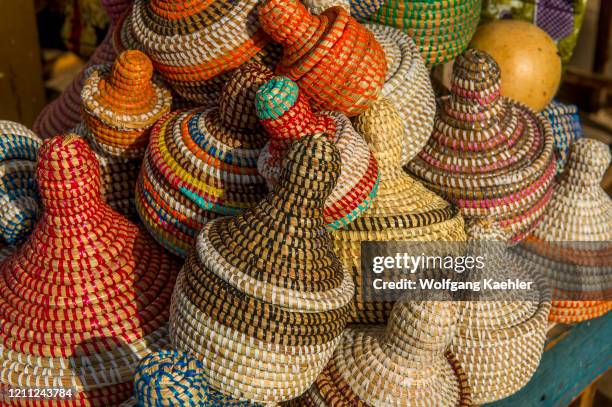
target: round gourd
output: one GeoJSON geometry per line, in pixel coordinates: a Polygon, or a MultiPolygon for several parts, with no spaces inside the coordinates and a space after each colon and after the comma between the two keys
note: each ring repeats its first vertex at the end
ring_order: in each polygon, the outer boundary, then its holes
{"type": "Polygon", "coordinates": [[[510,20],[498,20],[482,26],[478,29],[469,46],[489,53],[501,67],[502,95],[526,104],[536,111],[541,111],[549,104],[557,91],[561,80],[562,65],[558,50],[552,39],[547,33],[529,22],[510,20]]]}

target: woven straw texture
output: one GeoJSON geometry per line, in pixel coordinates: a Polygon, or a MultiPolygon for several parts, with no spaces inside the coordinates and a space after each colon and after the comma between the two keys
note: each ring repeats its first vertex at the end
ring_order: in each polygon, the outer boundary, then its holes
{"type": "Polygon", "coordinates": [[[211,385],[226,394],[241,399],[264,403],[276,403],[294,398],[308,389],[330,358],[342,334],[354,289],[350,276],[343,269],[333,250],[323,219],[323,203],[334,187],[340,168],[340,156],[333,143],[321,135],[298,140],[287,154],[277,186],[261,203],[241,215],[214,220],[204,227],[180,275],[172,300],[170,326],[172,343],[178,348],[198,356],[205,366],[211,385]]]}
{"type": "MultiPolygon", "coordinates": [[[[483,291],[479,293],[480,297],[467,301],[458,302],[459,312],[459,326],[449,349],[456,355],[466,373],[472,388],[472,396],[474,403],[478,405],[505,398],[522,388],[529,380],[537,368],[542,354],[548,325],[547,320],[551,308],[550,297],[550,289],[542,275],[529,268],[524,267],[510,257],[505,246],[508,235],[493,220],[478,220],[467,222],[466,231],[472,241],[471,250],[473,256],[483,255],[486,259],[484,269],[480,271],[483,278],[496,280],[517,279],[534,282],[532,290],[521,292],[509,290],[489,295],[483,291]]],[[[474,270],[470,275],[470,280],[478,280],[478,271],[474,270]]]]}
{"type": "Polygon", "coordinates": [[[554,144],[557,160],[557,175],[562,172],[568,159],[571,144],[576,140],[582,137],[583,133],[580,117],[578,113],[578,107],[574,105],[566,105],[554,100],[540,113],[544,118],[550,122],[554,138],[554,144]]]}
{"type": "MultiPolygon", "coordinates": [[[[177,268],[173,259],[164,253],[145,232],[111,209],[101,198],[99,168],[94,153],[80,137],[71,135],[47,140],[40,149],[36,174],[43,206],[43,213],[28,241],[12,256],[6,260],[0,273],[0,380],[9,386],[26,387],[60,387],[74,389],[78,405],[111,406],[119,404],[130,396],[133,370],[139,358],[165,343],[166,327],[170,299],[177,268]]],[[[73,406],[74,401],[55,401],[50,405],[73,406]]]]}
{"type": "Polygon", "coordinates": [[[375,13],[370,16],[371,21],[398,28],[409,34],[419,48],[427,66],[432,67],[450,61],[465,50],[477,27],[480,18],[481,6],[481,0],[387,0],[375,13]]]}
{"type": "Polygon", "coordinates": [[[304,4],[311,14],[319,15],[329,8],[339,6],[337,7],[342,7],[349,12],[351,7],[349,0],[302,0],[303,5],[304,4]]]}
{"type": "Polygon", "coordinates": [[[101,0],[102,5],[106,11],[109,17],[111,22],[107,36],[105,38],[95,51],[82,72],[77,76],[60,96],[60,97],[45,107],[37,118],[33,126],[34,131],[42,138],[48,138],[54,136],[63,134],[68,131],[73,129],[81,120],[81,102],[80,97],[83,84],[85,70],[90,67],[102,64],[111,64],[117,55],[113,47],[112,40],[112,34],[118,18],[127,10],[132,2],[132,0],[101,0]]]}
{"type": "Polygon", "coordinates": [[[260,120],[270,137],[270,143],[263,149],[258,162],[258,169],[270,187],[276,185],[283,157],[290,146],[298,139],[324,133],[335,142],[341,156],[341,174],[335,188],[325,202],[325,218],[329,230],[339,229],[353,221],[365,210],[369,207],[373,198],[376,194],[378,181],[378,169],[376,161],[362,137],[356,132],[347,117],[341,113],[323,112],[314,114],[308,101],[297,84],[287,77],[279,76],[262,85],[256,95],[256,111],[260,120]]]}
{"type": "Polygon", "coordinates": [[[170,0],[136,0],[131,13],[121,21],[121,28],[115,32],[115,46],[122,49],[135,47],[145,52],[152,60],[155,68],[180,96],[208,107],[216,105],[222,86],[229,78],[229,73],[248,61],[256,59],[268,64],[275,64],[278,58],[278,47],[269,45],[269,39],[260,26],[257,18],[260,0],[241,0],[182,1],[170,0]]]}
{"type": "Polygon", "coordinates": [[[332,110],[344,113],[349,117],[357,115],[366,110],[379,96],[387,73],[386,61],[383,50],[372,34],[360,24],[342,7],[336,7],[329,9],[319,16],[313,15],[297,0],[265,0],[260,8],[259,17],[263,27],[273,40],[283,46],[284,54],[276,70],[277,74],[286,76],[297,82],[304,93],[312,102],[314,110],[332,110]]]}
{"type": "Polygon", "coordinates": [[[468,379],[452,353],[446,351],[456,328],[457,313],[456,304],[450,301],[432,302],[399,301],[395,306],[387,327],[357,327],[347,329],[333,357],[315,383],[301,399],[295,402],[295,406],[365,407],[370,406],[472,406],[468,379]]]}
{"type": "Polygon", "coordinates": [[[525,106],[500,95],[500,71],[498,66],[488,54],[477,50],[469,50],[456,59],[453,69],[451,96],[440,98],[432,136],[422,151],[406,168],[424,182],[427,187],[447,198],[461,208],[465,218],[493,216],[515,241],[522,240],[539,222],[552,193],[552,184],[556,167],[553,149],[553,138],[550,124],[525,106]]]}
{"type": "Polygon", "coordinates": [[[170,111],[172,100],[171,92],[162,84],[153,80],[153,66],[148,57],[141,52],[132,50],[121,53],[112,66],[93,67],[86,73],[87,77],[81,94],[85,121],[97,144],[107,155],[129,158],[142,158],[149,140],[149,130],[159,118],[170,111]]]}
{"type": "Polygon", "coordinates": [[[164,246],[178,255],[185,257],[197,234],[208,220],[224,215],[237,214],[264,198],[267,191],[264,180],[257,172],[257,159],[268,138],[263,129],[259,126],[254,104],[255,94],[260,85],[272,77],[272,72],[261,64],[253,62],[244,65],[233,73],[232,78],[226,85],[216,108],[172,112],[161,119],[153,128],[150,142],[136,188],[136,206],[140,217],[154,237],[164,246]]]}
{"type": "Polygon", "coordinates": [[[382,98],[370,109],[355,120],[355,128],[363,135],[379,164],[380,180],[377,197],[373,201],[372,206],[361,214],[360,218],[343,229],[335,231],[332,235],[335,250],[347,270],[352,274],[356,289],[350,322],[369,323],[386,323],[393,304],[388,302],[365,302],[363,296],[363,281],[361,267],[361,242],[366,241],[464,241],[465,237],[463,220],[458,210],[430,191],[403,171],[400,162],[404,129],[396,109],[388,100],[382,98]]]}
{"type": "Polygon", "coordinates": [[[386,0],[350,0],[350,7],[351,15],[358,20],[364,20],[368,18],[372,14],[378,10],[383,4],[386,0]]]}
{"type": "Polygon", "coordinates": [[[38,151],[42,143],[41,139],[26,127],[18,123],[0,120],[0,262],[30,235],[40,211],[40,200],[35,179],[35,168],[38,151]]]}
{"type": "Polygon", "coordinates": [[[203,364],[198,360],[182,352],[174,350],[164,350],[152,353],[141,360],[136,368],[135,377],[135,396],[120,407],[258,407],[259,405],[248,402],[236,400],[222,394],[210,387],[203,364]]]}
{"type": "Polygon", "coordinates": [[[387,77],[382,91],[382,95],[393,102],[398,110],[406,131],[403,143],[402,164],[407,164],[424,146],[432,134],[436,109],[435,97],[430,78],[429,72],[425,65],[417,47],[409,36],[400,30],[382,25],[369,23],[365,25],[374,35],[377,41],[382,45],[387,59],[388,71],[387,77]]]}
{"type": "Polygon", "coordinates": [[[612,273],[612,200],[600,186],[603,175],[609,166],[611,157],[609,147],[598,141],[586,139],[579,139],[572,144],[568,163],[559,180],[542,222],[534,231],[527,244],[517,253],[525,260],[527,264],[547,276],[553,289],[553,306],[550,318],[554,322],[571,323],[591,319],[604,314],[612,308],[612,301],[600,301],[604,298],[610,298],[611,292],[610,277],[612,273]]]}

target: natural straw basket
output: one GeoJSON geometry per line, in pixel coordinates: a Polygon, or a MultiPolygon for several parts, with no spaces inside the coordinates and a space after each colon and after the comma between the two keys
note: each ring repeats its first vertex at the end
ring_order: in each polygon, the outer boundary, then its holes
{"type": "Polygon", "coordinates": [[[124,407],[186,407],[191,406],[196,407],[200,406],[239,407],[258,407],[258,405],[248,402],[236,400],[222,394],[210,387],[206,377],[206,372],[202,363],[198,360],[182,352],[174,350],[161,350],[144,357],[138,364],[135,374],[135,396],[121,406],[124,407]]]}
{"type": "Polygon", "coordinates": [[[81,120],[81,102],[80,97],[84,76],[84,71],[88,68],[96,65],[112,63],[117,54],[113,48],[112,39],[112,35],[118,19],[131,5],[132,0],[101,0],[102,5],[106,11],[110,19],[111,23],[107,35],[91,57],[83,71],[77,76],[60,96],[60,97],[45,107],[37,118],[33,126],[34,131],[43,138],[47,138],[62,134],[74,128],[81,120]]]}
{"type": "Polygon", "coordinates": [[[481,273],[482,278],[497,280],[516,279],[533,282],[532,290],[522,292],[511,290],[489,295],[483,291],[469,300],[459,302],[459,326],[451,344],[451,350],[462,364],[472,388],[473,403],[483,404],[504,398],[516,392],[528,382],[538,366],[542,353],[548,325],[547,320],[550,310],[550,289],[545,278],[531,268],[526,268],[520,263],[513,260],[506,250],[507,234],[491,220],[476,220],[468,223],[466,230],[472,242],[470,248],[472,256],[484,256],[486,265],[482,271],[473,270],[468,279],[475,282],[480,276],[474,273],[481,273]]]}
{"type": "Polygon", "coordinates": [[[395,104],[405,128],[405,136],[403,140],[402,164],[406,164],[422,149],[430,137],[433,129],[436,107],[434,93],[428,70],[424,64],[418,49],[411,38],[400,30],[382,25],[369,23],[365,25],[374,35],[377,41],[382,45],[387,59],[388,73],[382,92],[383,96],[395,104]]]}
{"type": "Polygon", "coordinates": [[[372,34],[350,16],[348,11],[341,7],[334,7],[327,10],[320,16],[311,15],[299,0],[264,0],[259,12],[259,18],[264,29],[275,41],[283,46],[284,53],[276,72],[280,75],[284,75],[297,82],[304,93],[312,102],[315,110],[330,110],[342,112],[350,117],[365,111],[379,96],[387,73],[386,61],[383,50],[372,34]]]}
{"type": "Polygon", "coordinates": [[[452,353],[446,351],[456,327],[457,313],[456,304],[451,301],[427,302],[399,301],[394,308],[387,327],[357,327],[347,329],[333,357],[314,384],[302,398],[291,403],[296,406],[310,405],[323,407],[412,406],[472,406],[469,384],[466,375],[452,353]]]}
{"type": "Polygon", "coordinates": [[[552,185],[556,164],[554,160],[552,132],[549,123],[525,106],[500,95],[500,71],[498,66],[488,54],[477,50],[469,50],[456,59],[453,69],[451,96],[440,98],[432,137],[422,151],[405,167],[413,174],[422,180],[427,187],[447,198],[461,208],[465,219],[493,216],[515,241],[522,240],[539,222],[552,193],[552,185]]]}
{"type": "Polygon", "coordinates": [[[540,113],[544,118],[550,122],[552,128],[554,139],[554,143],[557,160],[557,174],[561,173],[567,161],[571,144],[576,140],[582,137],[583,131],[577,106],[573,105],[566,105],[554,100],[540,113]]]}
{"type": "Polygon", "coordinates": [[[475,31],[480,18],[481,0],[387,0],[375,13],[370,16],[370,21],[398,28],[409,34],[419,48],[427,66],[431,67],[442,64],[454,58],[465,50],[475,31]]]}
{"type": "Polygon", "coordinates": [[[349,0],[303,0],[302,2],[306,7],[311,14],[318,15],[322,13],[329,8],[334,7],[342,7],[349,12],[351,6],[349,0]]]}
{"type": "Polygon", "coordinates": [[[354,221],[370,204],[377,191],[378,177],[378,169],[376,161],[362,137],[355,131],[347,117],[340,113],[325,112],[313,113],[310,104],[296,83],[286,77],[279,76],[262,85],[256,94],[256,111],[260,120],[270,137],[270,142],[263,149],[258,162],[258,169],[270,187],[276,186],[282,160],[286,152],[295,141],[301,138],[323,133],[331,137],[340,152],[342,163],[340,177],[336,186],[325,202],[325,218],[329,230],[339,229],[354,221]]]}
{"type": "Polygon", "coordinates": [[[240,213],[264,198],[267,191],[264,180],[257,172],[257,159],[268,138],[263,129],[259,125],[254,106],[255,94],[260,85],[272,77],[272,72],[260,63],[248,63],[235,71],[231,79],[225,86],[217,107],[174,112],[158,121],[154,128],[136,188],[136,204],[139,215],[149,230],[160,243],[178,255],[185,257],[197,234],[208,220],[224,215],[240,213]]]}
{"type": "Polygon", "coordinates": [[[400,162],[402,150],[402,141],[406,138],[400,118],[394,106],[385,99],[381,99],[368,110],[354,120],[357,131],[361,133],[369,145],[379,164],[380,182],[377,195],[370,208],[363,212],[357,220],[343,229],[332,232],[332,239],[336,252],[348,271],[352,274],[356,288],[356,293],[350,322],[369,323],[385,323],[392,308],[393,304],[389,302],[369,302],[363,298],[364,284],[361,266],[361,244],[365,241],[389,242],[394,241],[464,241],[465,237],[463,220],[458,210],[430,191],[403,171],[400,162]]]}
{"type": "MultiPolygon", "coordinates": [[[[101,200],[99,167],[93,152],[81,138],[70,135],[47,140],[40,149],[36,174],[42,201],[43,213],[28,241],[13,255],[4,262],[0,275],[0,379],[4,384],[17,387],[59,387],[73,389],[78,405],[104,406],[117,405],[130,396],[133,369],[139,358],[165,344],[168,307],[177,269],[174,259],[161,250],[145,232],[111,209],[101,200]]],[[[73,406],[73,400],[55,400],[50,405],[73,406]]]]}
{"type": "Polygon", "coordinates": [[[25,126],[14,122],[0,120],[0,251],[0,262],[30,235],[40,212],[40,200],[35,179],[35,168],[38,151],[42,143],[41,139],[25,126]]]}
{"type": "Polygon", "coordinates": [[[548,278],[553,290],[553,304],[550,321],[564,323],[573,323],[594,318],[604,314],[612,308],[612,288],[611,284],[612,266],[612,200],[601,187],[601,181],[605,172],[609,166],[611,157],[609,147],[598,141],[580,138],[571,145],[569,159],[556,187],[543,219],[523,247],[517,249],[517,256],[525,262],[526,266],[534,268],[548,278]]]}
{"type": "Polygon", "coordinates": [[[339,340],[346,321],[349,303],[353,295],[353,283],[333,252],[323,217],[323,203],[334,187],[340,170],[340,156],[334,144],[322,135],[299,139],[288,152],[277,185],[267,197],[255,207],[235,217],[225,217],[209,223],[203,229],[179,277],[171,308],[171,339],[177,348],[192,353],[202,360],[211,385],[226,394],[244,400],[265,403],[275,403],[291,399],[306,391],[326,364],[339,340]]]}

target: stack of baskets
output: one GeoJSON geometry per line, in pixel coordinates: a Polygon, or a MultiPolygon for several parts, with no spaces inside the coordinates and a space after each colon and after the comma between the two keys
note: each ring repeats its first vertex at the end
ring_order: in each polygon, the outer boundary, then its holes
{"type": "Polygon", "coordinates": [[[380,174],[380,182],[377,195],[370,208],[363,212],[359,218],[344,228],[333,232],[332,238],[336,252],[348,271],[352,274],[356,288],[351,322],[368,323],[385,323],[393,306],[392,302],[371,301],[363,295],[364,285],[361,264],[361,243],[367,241],[465,241],[464,222],[458,210],[430,191],[402,170],[400,161],[404,136],[404,130],[397,111],[389,101],[382,99],[355,120],[355,126],[368,143],[379,164],[380,174]]]}
{"type": "Polygon", "coordinates": [[[20,124],[8,121],[0,121],[0,262],[28,237],[40,212],[39,197],[35,176],[36,157],[42,142],[40,138],[26,127],[20,124]]]}
{"type": "Polygon", "coordinates": [[[541,114],[544,118],[550,122],[552,128],[554,139],[554,143],[557,160],[557,174],[561,173],[567,161],[571,144],[578,139],[582,137],[582,127],[577,106],[573,105],[566,105],[556,101],[552,101],[541,114]]]}
{"type": "Polygon", "coordinates": [[[542,354],[548,326],[547,319],[551,308],[550,297],[550,289],[545,278],[530,268],[525,268],[511,257],[506,248],[507,234],[494,222],[488,219],[469,222],[466,230],[471,241],[470,251],[473,256],[482,256],[486,259],[482,270],[474,270],[470,273],[469,280],[474,281],[488,279],[499,281],[514,279],[533,283],[529,290],[482,291],[478,293],[470,293],[469,301],[459,301],[459,318],[457,332],[452,341],[450,349],[461,363],[471,385],[473,401],[478,405],[502,399],[518,391],[528,382],[538,366],[542,354]]]}
{"type": "Polygon", "coordinates": [[[610,298],[612,293],[612,200],[600,186],[602,178],[610,163],[611,158],[609,147],[598,141],[587,139],[580,139],[572,144],[568,163],[559,180],[542,222],[533,232],[524,246],[517,249],[517,255],[523,260],[524,267],[532,268],[547,277],[553,289],[553,300],[550,321],[565,323],[579,322],[600,316],[612,309],[610,298]]]}
{"type": "Polygon", "coordinates": [[[149,141],[150,129],[161,117],[170,111],[172,100],[171,92],[161,83],[153,78],[153,67],[147,56],[139,51],[125,51],[119,55],[112,66],[95,66],[87,72],[82,94],[84,123],[76,130],[84,135],[96,153],[101,166],[102,190],[106,201],[114,209],[127,215],[133,214],[134,210],[133,202],[135,181],[137,177],[145,150],[149,141]]]}
{"type": "Polygon", "coordinates": [[[158,121],[152,132],[151,139],[136,187],[136,205],[139,216],[153,236],[165,247],[181,257],[186,257],[198,233],[207,221],[223,215],[236,214],[260,201],[267,192],[264,179],[257,173],[257,159],[268,138],[263,129],[259,126],[254,104],[255,94],[260,85],[272,77],[272,72],[260,63],[253,62],[244,65],[235,71],[225,86],[217,107],[173,112],[158,121]]]}
{"type": "Polygon", "coordinates": [[[276,47],[268,47],[269,39],[260,26],[257,18],[260,0],[233,1],[229,0],[195,1],[158,0],[135,0],[130,16],[126,16],[116,34],[117,46],[121,49],[137,48],[142,50],[152,59],[156,69],[181,97],[206,106],[215,106],[222,87],[230,72],[252,59],[259,59],[272,65],[278,57],[276,47]]]}
{"type": "Polygon", "coordinates": [[[337,144],[341,159],[341,172],[336,186],[325,202],[325,220],[330,230],[339,229],[350,223],[369,207],[377,191],[378,181],[378,169],[376,161],[362,137],[356,132],[346,116],[336,112],[323,112],[314,114],[309,103],[301,89],[290,78],[276,77],[260,87],[256,96],[256,110],[261,123],[270,136],[270,141],[260,154],[258,168],[270,187],[276,185],[280,173],[282,160],[289,146],[298,139],[316,134],[324,134],[337,144]]]}
{"type": "Polygon", "coordinates": [[[164,345],[170,298],[177,269],[171,257],[161,250],[145,232],[106,205],[100,196],[100,176],[97,159],[84,140],[73,135],[48,139],[40,148],[36,175],[42,200],[43,213],[28,241],[3,263],[0,275],[0,372],[1,383],[18,388],[48,388],[51,382],[55,388],[72,389],[73,397],[55,401],[54,405],[67,406],[76,405],[107,406],[122,402],[131,395],[133,371],[138,359],[157,347],[164,345]]]}
{"type": "Polygon", "coordinates": [[[515,241],[524,239],[540,220],[551,195],[556,166],[554,158],[552,133],[549,123],[525,106],[500,95],[500,71],[498,66],[488,54],[477,50],[469,50],[456,59],[453,69],[451,95],[440,99],[432,136],[420,154],[405,167],[424,182],[426,186],[457,204],[466,218],[493,216],[515,241]]]}
{"type": "Polygon", "coordinates": [[[407,406],[411,405],[468,407],[472,405],[470,387],[467,378],[455,356],[447,350],[456,328],[457,308],[451,300],[433,302],[397,301],[387,327],[356,327],[347,329],[331,360],[305,395],[294,403],[295,407],[312,406],[322,407],[385,406],[407,406]]]}
{"type": "Polygon", "coordinates": [[[381,94],[395,104],[406,130],[403,142],[402,164],[406,164],[423,148],[432,133],[436,108],[434,94],[428,70],[424,64],[418,49],[411,38],[402,31],[392,27],[371,23],[365,25],[374,35],[385,51],[388,68],[387,77],[381,94]]]}
{"type": "Polygon", "coordinates": [[[75,78],[64,92],[54,101],[45,107],[37,118],[33,126],[34,131],[43,138],[47,138],[58,135],[63,134],[78,125],[81,120],[81,102],[80,97],[86,68],[102,64],[111,64],[117,55],[112,44],[112,33],[120,16],[130,7],[132,0],[101,0],[102,5],[106,11],[110,19],[110,25],[108,33],[103,41],[91,57],[83,71],[75,78]]]}
{"type": "Polygon", "coordinates": [[[304,93],[312,102],[315,110],[335,110],[352,117],[365,111],[379,96],[387,73],[384,51],[371,33],[349,15],[348,11],[341,7],[330,8],[321,16],[311,15],[306,8],[299,0],[267,0],[261,7],[259,15],[263,28],[275,41],[283,46],[284,53],[276,72],[297,82],[304,93]]]}
{"type": "Polygon", "coordinates": [[[351,278],[343,269],[333,250],[323,217],[324,202],[336,183],[340,169],[340,156],[334,144],[322,135],[299,139],[286,155],[278,183],[270,195],[252,209],[237,217],[227,217],[208,223],[198,237],[195,247],[179,276],[171,308],[170,332],[172,341],[177,348],[192,353],[203,361],[211,384],[225,394],[241,399],[264,403],[275,403],[292,399],[307,390],[328,361],[340,339],[345,326],[354,289],[351,278]]]}
{"type": "Polygon", "coordinates": [[[387,0],[375,13],[370,16],[371,21],[398,28],[408,33],[418,46],[428,67],[439,65],[451,60],[465,50],[475,31],[480,18],[481,0],[387,0]]]}

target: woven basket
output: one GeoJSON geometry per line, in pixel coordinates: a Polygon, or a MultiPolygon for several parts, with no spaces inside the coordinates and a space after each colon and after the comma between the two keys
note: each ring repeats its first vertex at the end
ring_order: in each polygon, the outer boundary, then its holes
{"type": "MultiPolygon", "coordinates": [[[[504,246],[508,236],[499,226],[490,220],[477,220],[469,222],[466,228],[469,237],[473,242],[471,249],[473,256],[483,255],[486,259],[484,270],[480,271],[483,278],[496,280],[517,279],[533,282],[533,290],[522,292],[509,290],[489,295],[484,291],[480,293],[481,297],[466,301],[459,302],[459,325],[450,348],[464,368],[472,388],[472,396],[474,403],[479,405],[504,398],[516,392],[528,382],[538,366],[543,350],[548,325],[547,320],[551,308],[550,297],[550,289],[545,278],[540,274],[514,260],[504,246]]],[[[479,280],[475,269],[468,278],[472,281],[479,280]]]]}
{"type": "Polygon", "coordinates": [[[465,50],[475,31],[479,22],[482,0],[388,0],[370,17],[371,21],[398,28],[409,34],[419,48],[427,66],[431,67],[442,64],[454,58],[465,50]]]}
{"type": "MultiPolygon", "coordinates": [[[[36,175],[42,200],[43,213],[28,241],[13,255],[5,260],[0,275],[0,323],[3,329],[0,335],[0,380],[9,386],[37,388],[53,386],[74,390],[79,405],[105,406],[118,404],[129,397],[134,366],[140,357],[165,344],[168,308],[177,269],[174,259],[161,250],[145,232],[111,209],[101,200],[99,167],[93,152],[82,139],[74,135],[49,139],[40,148],[36,175]]],[[[52,403],[59,406],[72,406],[74,401],[66,400],[52,403]]]]}
{"type": "Polygon", "coordinates": [[[424,64],[417,47],[409,36],[400,30],[382,25],[369,23],[364,25],[374,34],[376,39],[383,47],[389,68],[382,95],[395,104],[406,130],[403,144],[402,159],[402,164],[406,164],[422,149],[430,137],[433,129],[436,106],[434,94],[428,70],[424,64]]]}
{"type": "Polygon", "coordinates": [[[174,350],[164,350],[150,354],[143,358],[138,364],[135,374],[135,396],[120,407],[171,407],[204,406],[240,407],[258,407],[258,405],[248,402],[235,400],[218,392],[209,386],[203,364],[198,360],[182,352],[174,350]]]}
{"type": "Polygon", "coordinates": [[[14,122],[0,120],[0,261],[10,253],[29,236],[40,213],[40,200],[35,179],[35,172],[36,158],[42,142],[40,138],[25,126],[14,122]]]}
{"type": "Polygon", "coordinates": [[[329,230],[339,229],[354,221],[370,204],[377,191],[378,169],[376,161],[362,137],[355,131],[347,117],[340,113],[324,112],[314,114],[309,103],[296,83],[286,77],[276,77],[260,87],[256,96],[256,111],[260,120],[270,137],[270,142],[262,151],[258,163],[259,172],[266,180],[269,187],[274,187],[281,171],[280,165],[287,150],[296,140],[316,134],[327,134],[336,144],[340,152],[342,165],[340,177],[336,186],[325,202],[325,218],[329,230]]]}
{"type": "Polygon", "coordinates": [[[549,123],[525,106],[500,96],[500,70],[492,58],[482,51],[468,50],[454,61],[451,96],[440,98],[432,137],[418,156],[406,166],[410,172],[422,180],[427,187],[447,198],[461,208],[464,218],[475,218],[494,216],[515,242],[524,239],[540,220],[552,193],[552,184],[556,166],[553,150],[553,137],[549,123]]]}
{"type": "Polygon", "coordinates": [[[259,126],[254,105],[255,93],[259,86],[272,77],[272,72],[260,63],[249,63],[236,70],[231,79],[225,86],[223,93],[215,108],[173,112],[157,122],[152,131],[151,139],[136,188],[136,202],[138,213],[149,230],[160,243],[178,255],[185,257],[197,234],[206,222],[221,215],[237,214],[261,200],[267,192],[264,179],[257,173],[257,159],[267,140],[264,130],[259,126]]]}
{"type": "Polygon", "coordinates": [[[379,164],[380,180],[377,196],[370,207],[355,222],[331,234],[336,252],[341,259],[346,269],[352,274],[356,288],[356,293],[350,322],[369,323],[385,323],[392,308],[393,304],[389,302],[369,302],[364,300],[363,292],[364,284],[361,267],[361,245],[363,241],[464,241],[465,237],[463,220],[457,209],[451,206],[444,200],[428,190],[402,170],[400,162],[403,141],[405,137],[402,123],[395,107],[385,99],[381,99],[366,112],[355,119],[355,128],[364,136],[379,164]]]}
{"type": "Polygon", "coordinates": [[[351,15],[358,20],[366,20],[369,16],[377,11],[383,4],[385,0],[350,0],[350,7],[351,15]]]}
{"type": "Polygon", "coordinates": [[[242,400],[264,403],[275,403],[292,399],[305,391],[314,381],[329,359],[343,331],[354,286],[333,251],[323,218],[323,202],[333,189],[340,169],[340,156],[333,143],[321,135],[298,140],[287,154],[277,186],[270,195],[255,207],[235,217],[227,217],[208,223],[201,233],[179,277],[171,308],[171,339],[176,348],[194,354],[202,361],[211,385],[226,394],[242,400]]]}
{"type": "Polygon", "coordinates": [[[350,16],[344,8],[336,7],[327,10],[320,16],[311,15],[299,0],[265,0],[259,11],[259,18],[264,29],[274,41],[282,45],[284,49],[283,57],[276,71],[280,75],[284,75],[297,82],[304,93],[312,101],[314,110],[330,110],[342,112],[351,117],[365,111],[379,96],[387,73],[386,62],[383,50],[372,34],[350,16]]]}
{"type": "Polygon", "coordinates": [[[579,322],[600,316],[612,309],[612,301],[608,300],[612,295],[610,280],[612,273],[612,200],[601,187],[601,180],[610,163],[610,154],[609,147],[598,141],[580,138],[571,145],[569,159],[564,171],[561,175],[543,219],[525,245],[517,251],[517,257],[525,261],[526,265],[535,269],[548,278],[553,290],[553,301],[550,321],[565,323],[579,322]]]}
{"type": "Polygon", "coordinates": [[[85,70],[90,67],[102,64],[111,64],[117,55],[113,47],[112,40],[112,35],[117,20],[130,6],[132,0],[101,0],[102,5],[106,11],[110,19],[111,23],[107,35],[91,57],[84,69],[71,83],[59,97],[43,109],[37,118],[33,126],[34,132],[44,138],[49,138],[54,136],[63,134],[77,126],[81,119],[81,102],[80,97],[83,84],[85,70]]]}
{"type": "Polygon", "coordinates": [[[576,140],[582,137],[583,131],[577,106],[573,105],[565,105],[557,101],[552,101],[541,114],[544,118],[550,122],[554,138],[554,144],[557,160],[557,174],[561,174],[568,158],[571,144],[576,140]]]}
{"type": "Polygon", "coordinates": [[[343,7],[345,10],[350,11],[351,7],[349,0],[303,0],[302,2],[306,7],[311,14],[318,15],[322,13],[329,8],[334,7],[343,7]]]}
{"type": "Polygon", "coordinates": [[[455,303],[450,301],[438,302],[409,302],[400,301],[395,306],[387,327],[357,327],[347,329],[333,357],[314,384],[302,398],[292,402],[292,406],[332,406],[336,407],[397,406],[471,406],[470,385],[463,370],[452,353],[446,351],[456,327],[457,311],[455,303]]]}

